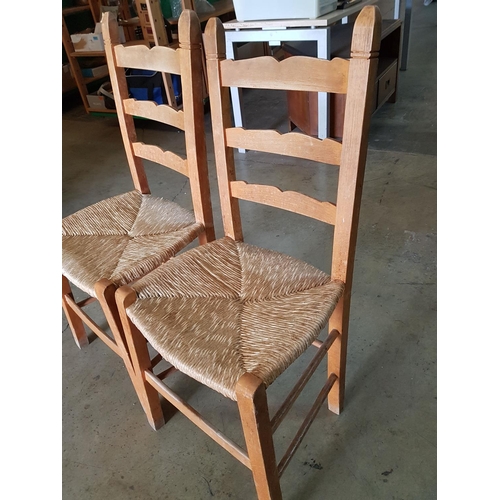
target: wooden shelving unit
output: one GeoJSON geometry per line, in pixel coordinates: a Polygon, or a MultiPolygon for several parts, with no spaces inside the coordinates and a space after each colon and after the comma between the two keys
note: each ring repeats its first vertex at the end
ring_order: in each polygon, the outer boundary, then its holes
{"type": "MultiPolygon", "coordinates": [[[[84,106],[87,113],[95,112],[104,113],[115,113],[114,109],[92,108],[88,102],[87,95],[91,94],[90,86],[95,82],[104,80],[107,76],[107,73],[103,75],[95,77],[84,77],[82,71],[82,59],[97,58],[102,58],[101,66],[106,64],[105,51],[76,51],[70,36],[74,33],[69,29],[66,21],[69,17],[81,15],[88,11],[91,15],[89,21],[88,28],[95,29],[95,25],[99,22],[101,14],[101,6],[108,4],[107,0],[89,0],[88,4],[79,6],[67,7],[62,9],[62,42],[74,79],[75,84],[80,94],[84,106]]],[[[122,16],[129,16],[127,4],[126,11],[121,12],[122,16]]],[[[63,94],[65,90],[63,87],[63,94]]]]}
{"type": "Polygon", "coordinates": [[[92,16],[93,24],[90,28],[94,29],[97,22],[99,22],[101,6],[100,1],[92,0],[86,5],[62,8],[62,43],[64,48],[74,77],[75,83],[83,102],[86,112],[89,113],[93,111],[104,112],[114,112],[114,110],[98,109],[94,109],[90,107],[86,96],[91,93],[89,87],[92,83],[103,79],[107,75],[96,77],[83,77],[80,58],[88,58],[105,57],[104,51],[76,51],[71,38],[71,34],[66,21],[68,17],[77,15],[86,12],[90,12],[92,16]]]}

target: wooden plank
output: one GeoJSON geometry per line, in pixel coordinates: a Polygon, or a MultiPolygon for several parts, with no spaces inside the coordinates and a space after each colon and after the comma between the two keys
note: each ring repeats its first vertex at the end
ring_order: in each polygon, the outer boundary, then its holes
{"type": "Polygon", "coordinates": [[[81,308],[82,308],[98,300],[94,297],[90,297],[90,296],[78,302],[76,302],[76,305],[81,308]]]}
{"type": "Polygon", "coordinates": [[[226,129],[226,140],[228,146],[236,148],[247,149],[302,158],[334,165],[339,165],[342,151],[342,144],[334,139],[328,138],[322,140],[301,133],[291,132],[283,134],[275,130],[248,130],[239,127],[226,129]]]}
{"type": "Polygon", "coordinates": [[[312,376],[332,344],[339,334],[338,330],[333,330],[319,348],[312,360],[287,397],[271,421],[272,431],[274,433],[281,423],[293,404],[301,393],[305,386],[312,376]]]}
{"type": "Polygon", "coordinates": [[[238,408],[240,413],[241,420],[257,494],[258,500],[282,500],[282,496],[276,464],[276,460],[268,409],[267,398],[265,387],[261,380],[251,373],[245,373],[239,380],[236,387],[238,408]]]}
{"type": "Polygon", "coordinates": [[[145,380],[174,406],[203,431],[234,457],[247,467],[250,468],[250,462],[246,453],[237,445],[231,440],[224,435],[207,421],[190,405],[169,388],[156,376],[149,371],[144,372],[145,380]]]}
{"type": "Polygon", "coordinates": [[[110,338],[105,331],[98,326],[93,320],[76,305],[76,303],[71,300],[66,295],[66,303],[74,312],[105,344],[119,356],[123,359],[123,354],[113,339],[110,338]]]}
{"type": "Polygon", "coordinates": [[[188,177],[189,175],[187,161],[170,151],[165,151],[154,145],[148,145],[141,142],[135,142],[132,144],[133,148],[134,154],[142,158],[164,165],[188,177]]]}
{"type": "Polygon", "coordinates": [[[306,216],[334,225],[336,218],[336,207],[333,203],[327,202],[322,202],[306,195],[292,191],[283,191],[274,186],[250,184],[244,181],[231,181],[230,186],[232,196],[241,199],[267,205],[286,210],[306,216]]]}
{"type": "Polygon", "coordinates": [[[156,375],[158,379],[163,380],[170,375],[177,372],[178,370],[176,367],[172,366],[168,368],[156,375]]]}
{"type": "Polygon", "coordinates": [[[136,294],[134,290],[128,286],[121,286],[116,293],[116,302],[122,324],[126,342],[129,349],[130,361],[132,365],[132,369],[130,373],[137,395],[146,414],[149,423],[153,429],[157,430],[164,425],[165,421],[163,412],[158,392],[149,384],[145,380],[144,373],[152,369],[150,357],[146,339],[133,323],[129,319],[126,311],[136,300],[136,294]]]}
{"type": "Polygon", "coordinates": [[[298,56],[279,61],[269,55],[256,58],[243,60],[225,60],[220,63],[222,85],[226,87],[257,88],[287,90],[299,90],[313,92],[346,93],[347,89],[349,67],[350,61],[334,57],[331,61],[303,56],[298,56]]]}
{"type": "Polygon", "coordinates": [[[179,54],[182,77],[183,108],[185,115],[185,137],[187,162],[191,184],[192,203],[196,221],[202,223],[205,230],[199,237],[200,245],[215,239],[215,234],[210,192],[208,163],[205,132],[203,93],[204,84],[202,66],[202,36],[200,24],[195,12],[191,10],[184,10],[181,14],[179,21],[179,54]]]}
{"type": "Polygon", "coordinates": [[[304,421],[289,447],[278,465],[278,475],[281,476],[288,465],[290,461],[311,425],[321,406],[327,397],[329,392],[337,378],[335,374],[331,374],[325,384],[307,415],[304,421]]]}
{"type": "Polygon", "coordinates": [[[70,56],[75,57],[105,57],[105,51],[73,51],[69,53],[70,56]]]}
{"type": "MultiPolygon", "coordinates": [[[[89,341],[85,329],[84,324],[77,314],[73,312],[73,309],[69,306],[69,302],[75,304],[74,298],[69,281],[63,274],[62,276],[62,306],[74,338],[76,344],[80,349],[88,345],[89,341]]],[[[78,304],[76,304],[77,308],[78,304]]]]}
{"type": "Polygon", "coordinates": [[[243,237],[238,200],[230,195],[230,182],[236,179],[234,156],[234,150],[226,145],[225,130],[232,126],[230,95],[228,88],[223,88],[221,84],[219,67],[220,61],[224,59],[226,50],[225,43],[225,34],[220,19],[213,18],[208,21],[205,31],[205,46],[207,58],[207,69],[209,86],[211,117],[213,132],[214,152],[218,183],[222,217],[224,229],[224,234],[238,241],[242,241],[243,237]]]}
{"type": "Polygon", "coordinates": [[[144,45],[136,45],[126,47],[122,45],[117,45],[115,49],[116,64],[120,67],[140,69],[150,70],[181,75],[179,56],[177,50],[169,47],[156,46],[150,49],[144,45]]]}
{"type": "Polygon", "coordinates": [[[131,115],[161,122],[175,127],[182,130],[185,130],[184,121],[184,111],[177,111],[171,107],[166,105],[158,105],[152,101],[138,101],[135,99],[125,99],[123,102],[125,112],[131,115]]]}
{"type": "Polygon", "coordinates": [[[354,26],[349,79],[351,83],[346,100],[342,157],[339,173],[337,202],[338,212],[338,223],[335,228],[335,235],[332,256],[332,279],[339,279],[345,283],[345,290],[329,322],[329,329],[336,329],[341,333],[328,352],[328,374],[335,374],[338,379],[328,397],[328,406],[331,411],[338,414],[342,411],[345,391],[345,378],[347,355],[349,316],[351,292],[361,199],[368,146],[369,131],[376,77],[381,38],[381,15],[378,7],[368,6],[360,13],[354,26]]]}
{"type": "Polygon", "coordinates": [[[71,7],[63,8],[62,11],[63,16],[67,16],[78,13],[90,10],[90,6],[88,4],[86,5],[71,7]]]}

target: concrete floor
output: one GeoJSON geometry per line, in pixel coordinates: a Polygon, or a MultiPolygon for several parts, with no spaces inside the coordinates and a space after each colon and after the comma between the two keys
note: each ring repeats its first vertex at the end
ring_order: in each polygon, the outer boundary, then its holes
{"type": "MultiPolygon", "coordinates": [[[[386,105],[373,116],[362,204],[353,289],[348,362],[346,407],[341,416],[332,415],[324,405],[281,480],[285,500],[368,499],[426,500],[436,498],[436,89],[436,2],[427,7],[415,1],[409,70],[400,73],[398,103],[386,105]]],[[[251,473],[177,412],[157,433],[149,427],[120,360],[98,339],[82,351],[77,349],[63,315],[62,333],[63,373],[62,396],[62,494],[64,499],[127,500],[206,500],[213,498],[247,500],[256,499],[251,473]]],[[[116,118],[87,116],[80,103],[66,101],[62,119],[63,159],[63,217],[101,199],[132,188],[125,166],[125,157],[116,118]]],[[[241,203],[246,241],[290,253],[328,272],[330,255],[327,248],[331,232],[323,224],[306,221],[302,217],[241,203]]],[[[337,176],[333,168],[321,169],[315,177],[305,164],[254,153],[236,154],[236,160],[243,177],[258,179],[265,175],[283,189],[300,183],[306,193],[322,198],[337,176]]],[[[194,382],[175,374],[170,385],[233,439],[243,444],[235,404],[194,382]]],[[[286,131],[284,94],[248,92],[244,95],[248,126],[263,120],[286,131]]],[[[325,377],[320,369],[275,436],[278,457],[284,451],[325,377]]],[[[184,179],[180,176],[166,177],[161,169],[151,172],[153,192],[190,207],[184,179]]],[[[295,379],[305,359],[295,364],[269,389],[271,414],[295,379]]],[[[222,236],[209,117],[205,115],[217,235],[222,236]]],[[[162,134],[166,142],[182,149],[180,133],[143,121],[139,134],[162,134]]]]}

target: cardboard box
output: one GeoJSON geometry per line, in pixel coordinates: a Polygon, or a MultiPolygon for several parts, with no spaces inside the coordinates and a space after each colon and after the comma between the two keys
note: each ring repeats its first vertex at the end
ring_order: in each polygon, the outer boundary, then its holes
{"type": "Polygon", "coordinates": [[[84,32],[71,35],[71,40],[74,46],[75,52],[94,51],[104,51],[104,46],[102,33],[97,32],[97,25],[96,26],[96,30],[94,33],[89,29],[84,32]]]}
{"type": "Polygon", "coordinates": [[[95,78],[107,76],[108,74],[108,66],[106,65],[102,65],[94,68],[81,68],[82,75],[86,78],[91,78],[95,77],[95,78]]]}
{"type": "MultiPolygon", "coordinates": [[[[71,40],[76,52],[95,51],[104,51],[104,46],[101,22],[97,23],[96,24],[94,32],[91,31],[90,28],[81,33],[71,34],[71,40]]],[[[119,30],[120,43],[125,43],[125,37],[123,27],[120,25],[119,30]]]]}
{"type": "Polygon", "coordinates": [[[107,109],[105,105],[105,100],[104,96],[100,95],[97,95],[97,92],[87,95],[87,99],[89,107],[93,109],[107,109]]]}

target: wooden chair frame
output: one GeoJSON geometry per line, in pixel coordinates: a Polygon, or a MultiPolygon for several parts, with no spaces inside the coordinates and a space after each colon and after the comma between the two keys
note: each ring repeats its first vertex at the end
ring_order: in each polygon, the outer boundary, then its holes
{"type": "MultiPolygon", "coordinates": [[[[195,219],[203,225],[204,229],[198,236],[200,245],[215,239],[209,184],[204,124],[204,109],[201,93],[203,82],[200,22],[193,11],[183,16],[179,23],[180,47],[176,50],[166,47],[149,48],[144,45],[123,46],[119,42],[117,21],[108,13],[103,14],[103,30],[110,77],[113,87],[118,118],[134,188],[142,194],[151,194],[142,159],[151,160],[181,173],[189,178],[195,219]],[[167,105],[157,105],[153,102],[130,99],[124,70],[128,67],[161,71],[180,75],[185,88],[183,110],[179,111],[167,105]],[[134,122],[134,116],[150,119],[184,130],[186,143],[186,159],[157,147],[138,142],[134,122]]],[[[133,372],[115,300],[116,284],[104,277],[95,284],[95,296],[77,302],[74,297],[69,279],[63,273],[62,280],[62,305],[76,344],[80,349],[89,344],[85,325],[123,360],[134,383],[133,372]],[[84,311],[84,307],[96,300],[99,302],[113,336],[113,338],[84,311]]]]}
{"type": "Polygon", "coordinates": [[[328,61],[297,56],[279,62],[267,56],[243,61],[225,60],[225,32],[219,19],[209,20],[205,34],[205,43],[216,162],[225,235],[236,241],[243,241],[238,199],[249,200],[295,212],[335,225],[331,271],[331,280],[341,280],[345,285],[345,291],[329,321],[329,334],[324,342],[312,342],[318,351],[273,418],[269,416],[265,383],[252,373],[245,373],[236,384],[236,394],[247,450],[245,451],[215,428],[162,381],[175,367],[155,376],[145,339],[127,315],[127,310],[137,299],[135,290],[127,285],[116,292],[117,303],[143,404],[150,425],[157,430],[164,422],[159,396],[160,394],[226,450],[252,471],[259,500],[278,500],[282,498],[279,480],[325,400],[333,413],[341,413],[344,400],[348,325],[354,257],[362,187],[368,144],[368,134],[380,43],[381,17],[378,7],[368,6],[358,16],[354,31],[350,61],[338,59],[328,61]],[[231,123],[229,87],[241,87],[347,93],[343,143],[328,139],[321,140],[296,133],[280,134],[274,131],[248,130],[233,128],[231,123]],[[249,184],[236,180],[233,148],[244,148],[305,158],[340,166],[336,205],[293,192],[284,192],[274,187],[249,184]],[[327,379],[300,428],[281,460],[277,463],[272,436],[325,356],[328,357],[327,379]],[[302,74],[307,75],[307,81],[296,77],[302,74]]]}

